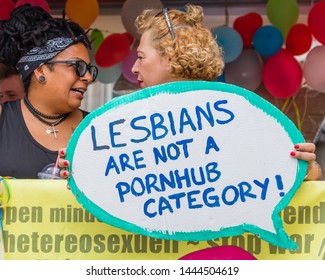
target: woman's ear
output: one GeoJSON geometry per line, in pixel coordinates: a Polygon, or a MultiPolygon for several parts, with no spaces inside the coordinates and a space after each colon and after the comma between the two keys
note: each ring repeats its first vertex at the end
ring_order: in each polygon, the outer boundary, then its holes
{"type": "Polygon", "coordinates": [[[46,80],[45,75],[44,77],[44,73],[42,67],[43,66],[38,66],[40,67],[37,67],[34,71],[35,76],[39,83],[41,84],[45,84],[46,80]]]}
{"type": "Polygon", "coordinates": [[[164,67],[168,70],[166,71],[171,72],[171,58],[165,56],[161,58],[162,60],[162,65],[164,65],[164,67]]]}

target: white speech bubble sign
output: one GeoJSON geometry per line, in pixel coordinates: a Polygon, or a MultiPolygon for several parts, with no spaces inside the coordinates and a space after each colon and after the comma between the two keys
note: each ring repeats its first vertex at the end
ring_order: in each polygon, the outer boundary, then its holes
{"type": "Polygon", "coordinates": [[[82,206],[101,221],[126,230],[156,238],[165,239],[197,241],[239,235],[245,232],[252,232],[272,244],[289,249],[296,249],[297,245],[292,241],[283,228],[283,223],[278,213],[286,207],[302,182],[306,173],[308,163],[289,157],[295,143],[304,142],[303,136],[291,121],[277,108],[254,93],[233,85],[213,82],[194,81],[192,82],[176,82],[144,89],[126,96],[116,98],[90,113],[77,128],[72,136],[67,149],[67,158],[71,164],[69,168],[71,175],[68,182],[74,195],[82,206]]]}

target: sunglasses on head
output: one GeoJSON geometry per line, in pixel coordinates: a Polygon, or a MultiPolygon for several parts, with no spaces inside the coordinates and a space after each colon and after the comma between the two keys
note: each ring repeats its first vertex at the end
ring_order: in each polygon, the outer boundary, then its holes
{"type": "Polygon", "coordinates": [[[171,35],[171,36],[173,40],[175,36],[174,33],[174,29],[168,14],[168,10],[169,10],[168,8],[164,8],[163,11],[162,10],[165,20],[165,21],[171,35]]]}
{"type": "Polygon", "coordinates": [[[64,64],[71,65],[73,66],[78,77],[84,77],[88,70],[92,78],[92,82],[94,82],[96,80],[98,73],[98,69],[96,66],[89,64],[82,60],[52,60],[50,61],[49,61],[45,64],[64,64]]]}
{"type": "Polygon", "coordinates": [[[169,16],[168,14],[169,8],[163,8],[163,10],[156,14],[155,17],[162,15],[163,15],[167,26],[170,34],[173,40],[174,40],[175,36],[174,29],[169,16]]]}

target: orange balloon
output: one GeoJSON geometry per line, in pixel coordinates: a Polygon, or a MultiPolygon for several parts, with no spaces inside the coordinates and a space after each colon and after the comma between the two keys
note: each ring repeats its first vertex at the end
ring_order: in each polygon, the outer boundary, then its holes
{"type": "Polygon", "coordinates": [[[82,28],[86,29],[90,27],[91,25],[96,19],[99,13],[99,5],[97,0],[68,0],[66,1],[65,10],[66,14],[70,20],[71,20],[79,24],[82,28]]]}

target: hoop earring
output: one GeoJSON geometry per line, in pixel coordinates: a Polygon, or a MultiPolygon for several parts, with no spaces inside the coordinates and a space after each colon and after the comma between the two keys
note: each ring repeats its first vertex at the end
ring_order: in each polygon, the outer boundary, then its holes
{"type": "Polygon", "coordinates": [[[45,84],[46,80],[46,78],[45,77],[41,75],[42,76],[39,76],[38,80],[40,84],[45,84]]]}

